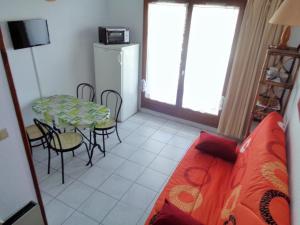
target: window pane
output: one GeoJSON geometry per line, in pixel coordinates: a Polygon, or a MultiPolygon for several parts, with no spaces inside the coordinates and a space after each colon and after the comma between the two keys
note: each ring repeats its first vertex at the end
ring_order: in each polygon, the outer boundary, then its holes
{"type": "Polygon", "coordinates": [[[150,3],[148,10],[148,32],[147,55],[147,70],[146,75],[147,79],[146,98],[148,98],[162,102],[175,105],[176,103],[177,92],[179,73],[182,48],[184,30],[186,14],[186,4],[174,3],[150,3]]]}
{"type": "Polygon", "coordinates": [[[228,64],[238,16],[239,10],[238,8],[208,5],[195,5],[193,10],[187,59],[184,88],[183,103],[183,107],[204,113],[218,115],[220,102],[222,97],[222,93],[227,71],[228,64]]]}

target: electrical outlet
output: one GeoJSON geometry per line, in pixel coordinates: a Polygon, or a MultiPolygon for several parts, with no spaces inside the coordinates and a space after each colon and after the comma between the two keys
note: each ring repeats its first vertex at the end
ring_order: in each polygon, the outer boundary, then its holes
{"type": "Polygon", "coordinates": [[[7,138],[8,138],[9,135],[8,134],[7,129],[1,129],[0,132],[0,141],[5,140],[7,138]]]}

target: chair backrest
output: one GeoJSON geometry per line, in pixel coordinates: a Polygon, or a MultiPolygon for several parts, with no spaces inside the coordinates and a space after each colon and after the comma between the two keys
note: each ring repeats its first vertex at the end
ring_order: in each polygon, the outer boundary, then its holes
{"type": "Polygon", "coordinates": [[[104,90],[101,94],[101,105],[104,105],[110,109],[110,117],[115,119],[117,123],[120,112],[123,101],[121,96],[117,91],[113,90],[104,90]]]}
{"type": "Polygon", "coordinates": [[[95,97],[95,91],[94,87],[90,84],[86,83],[80,83],[77,87],[77,93],[76,91],[77,97],[77,98],[87,100],[93,102],[95,97]]]}
{"type": "Polygon", "coordinates": [[[54,140],[52,144],[54,145],[55,149],[62,149],[62,145],[60,140],[58,132],[53,128],[47,124],[40,121],[41,120],[35,119],[34,120],[35,125],[39,128],[39,129],[42,133],[47,142],[47,146],[51,146],[51,141],[54,140]]]}

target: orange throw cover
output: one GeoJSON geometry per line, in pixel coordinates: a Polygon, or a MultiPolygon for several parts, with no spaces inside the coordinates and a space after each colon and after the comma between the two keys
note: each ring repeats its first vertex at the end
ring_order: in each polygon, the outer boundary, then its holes
{"type": "Polygon", "coordinates": [[[288,178],[286,163],[285,134],[282,128],[282,117],[277,113],[272,113],[265,118],[255,130],[237,149],[238,155],[236,162],[233,164],[207,154],[203,153],[195,148],[196,141],[190,148],[183,159],[178,166],[155,204],[145,224],[149,225],[151,220],[161,209],[166,199],[183,211],[189,214],[196,220],[205,225],[221,225],[225,224],[250,225],[263,225],[268,224],[277,225],[290,225],[288,178]]]}

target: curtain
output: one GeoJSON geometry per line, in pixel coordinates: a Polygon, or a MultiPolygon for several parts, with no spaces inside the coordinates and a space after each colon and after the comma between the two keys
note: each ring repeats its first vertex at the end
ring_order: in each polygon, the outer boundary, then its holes
{"type": "Polygon", "coordinates": [[[222,134],[242,139],[246,132],[246,128],[251,116],[251,109],[254,103],[256,90],[257,90],[260,76],[267,48],[271,44],[278,44],[281,36],[282,28],[283,27],[270,24],[269,20],[280,5],[283,0],[248,0],[244,14],[239,36],[228,86],[223,110],[221,116],[218,131],[222,134]]]}

